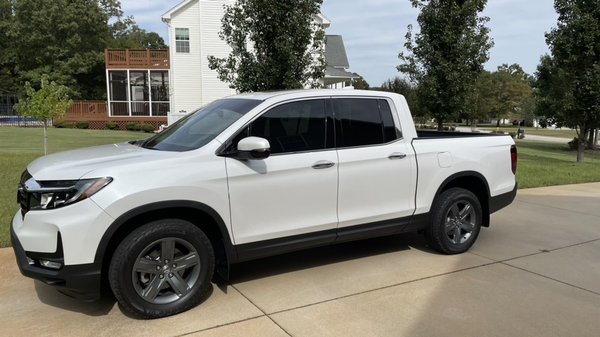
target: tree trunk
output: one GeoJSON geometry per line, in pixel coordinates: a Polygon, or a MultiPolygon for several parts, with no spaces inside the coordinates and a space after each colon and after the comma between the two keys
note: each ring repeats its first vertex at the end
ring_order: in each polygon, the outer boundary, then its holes
{"type": "Polygon", "coordinates": [[[589,149],[594,149],[596,141],[597,141],[596,136],[597,129],[590,129],[588,134],[587,147],[589,149]]]}
{"type": "Polygon", "coordinates": [[[438,119],[437,122],[438,126],[437,124],[437,130],[439,131],[443,131],[443,121],[440,119],[438,119]]]}
{"type": "Polygon", "coordinates": [[[47,155],[47,120],[44,120],[43,128],[44,136],[44,140],[43,144],[44,148],[44,155],[47,155]]]}
{"type": "Polygon", "coordinates": [[[496,125],[497,128],[501,127],[500,126],[500,118],[498,117],[496,125]]]}
{"type": "Polygon", "coordinates": [[[585,135],[584,133],[583,138],[581,137],[578,138],[577,159],[577,162],[583,162],[584,160],[584,154],[586,142],[585,139],[585,135]]]}

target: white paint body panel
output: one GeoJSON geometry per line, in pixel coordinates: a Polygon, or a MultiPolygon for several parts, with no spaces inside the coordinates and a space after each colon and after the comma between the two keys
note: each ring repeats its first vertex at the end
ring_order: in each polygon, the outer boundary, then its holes
{"type": "Polygon", "coordinates": [[[416,178],[415,156],[411,146],[402,140],[389,144],[338,150],[339,160],[339,227],[347,227],[355,225],[409,216],[414,213],[414,194],[416,178]],[[395,153],[401,153],[407,156],[402,159],[389,159],[388,157],[395,153]]]}
{"type": "Polygon", "coordinates": [[[133,209],[155,202],[179,200],[195,201],[211,207],[223,220],[232,243],[236,245],[408,216],[429,211],[437,190],[445,179],[458,172],[475,171],[487,179],[492,197],[512,191],[516,183],[510,167],[510,146],[514,143],[510,137],[495,137],[418,139],[405,99],[398,94],[364,91],[323,90],[301,90],[275,93],[256,93],[239,96],[264,101],[202,148],[186,152],[173,152],[149,150],[125,143],[84,149],[55,154],[37,159],[27,167],[35,180],[69,180],[112,176],[113,181],[89,199],[59,209],[30,211],[22,218],[20,212],[15,215],[12,226],[24,249],[33,252],[55,252],[57,234],[61,232],[66,265],[92,263],[101,238],[115,219],[133,209]],[[218,148],[242,127],[274,105],[295,100],[328,97],[374,97],[388,100],[404,138],[384,145],[312,152],[274,155],[264,160],[243,161],[217,156],[218,148]],[[333,162],[334,166],[323,169],[312,169],[313,164],[321,161],[333,162]],[[406,158],[390,160],[389,155],[404,152],[406,158]],[[443,165],[440,165],[440,153],[444,153],[443,165]]]}
{"type": "Polygon", "coordinates": [[[227,158],[227,171],[229,178],[229,187],[231,207],[231,219],[236,244],[240,244],[336,228],[337,222],[337,165],[324,169],[313,169],[312,165],[320,161],[328,161],[337,164],[336,150],[304,153],[275,155],[263,160],[253,160],[241,161],[227,158]]]}

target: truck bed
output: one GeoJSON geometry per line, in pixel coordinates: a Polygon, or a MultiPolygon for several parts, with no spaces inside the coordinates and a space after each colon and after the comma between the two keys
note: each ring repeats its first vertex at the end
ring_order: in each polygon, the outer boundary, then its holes
{"type": "Polygon", "coordinates": [[[461,132],[445,131],[423,130],[417,130],[417,134],[418,138],[416,139],[422,139],[445,138],[451,138],[474,137],[485,137],[506,136],[510,136],[507,134],[483,133],[477,132],[461,132]]]}

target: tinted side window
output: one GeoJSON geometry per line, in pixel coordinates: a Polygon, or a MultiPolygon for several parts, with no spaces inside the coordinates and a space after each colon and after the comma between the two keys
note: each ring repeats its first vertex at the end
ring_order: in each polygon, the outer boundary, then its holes
{"type": "Polygon", "coordinates": [[[394,122],[391,110],[389,105],[386,100],[379,100],[379,106],[384,129],[384,141],[385,143],[393,141],[401,137],[401,132],[397,128],[394,122]]]}
{"type": "Polygon", "coordinates": [[[384,134],[383,125],[379,110],[379,105],[378,100],[372,99],[365,99],[344,98],[340,99],[333,99],[333,107],[340,131],[338,134],[338,147],[344,147],[380,144],[384,142],[384,134]]]}
{"type": "Polygon", "coordinates": [[[296,152],[325,149],[327,136],[326,127],[325,100],[309,100],[283,104],[268,111],[254,121],[233,140],[234,146],[237,146],[237,142],[247,136],[253,136],[265,138],[270,142],[271,154],[296,152]]]}

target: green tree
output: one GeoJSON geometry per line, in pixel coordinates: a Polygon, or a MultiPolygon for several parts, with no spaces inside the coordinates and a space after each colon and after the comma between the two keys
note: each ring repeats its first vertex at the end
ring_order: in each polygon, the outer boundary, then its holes
{"type": "Polygon", "coordinates": [[[12,12],[12,7],[11,0],[0,0],[0,95],[4,92],[17,92],[16,73],[16,54],[14,48],[15,41],[14,28],[14,18],[12,12]]]}
{"type": "Polygon", "coordinates": [[[497,71],[491,74],[488,93],[491,95],[490,100],[490,116],[497,119],[497,126],[499,126],[501,119],[513,117],[521,118],[522,113],[527,99],[532,96],[532,90],[530,84],[530,78],[518,64],[508,65],[504,64],[498,67],[497,71]]]}
{"type": "Polygon", "coordinates": [[[370,85],[369,84],[363,77],[356,73],[353,74],[359,77],[353,79],[352,81],[352,85],[355,89],[364,90],[368,90],[370,89],[370,85]]]}
{"type": "Polygon", "coordinates": [[[399,71],[410,76],[411,81],[419,84],[419,94],[422,107],[436,119],[440,131],[443,127],[443,123],[448,120],[453,120],[466,111],[468,100],[476,80],[483,68],[483,64],[489,59],[489,49],[494,45],[488,36],[489,30],[485,25],[490,19],[479,15],[485,7],[487,0],[411,0],[413,7],[421,9],[417,19],[421,31],[413,36],[412,26],[408,26],[405,47],[408,51],[398,54],[402,64],[397,67],[399,71]]]}
{"type": "Polygon", "coordinates": [[[68,87],[71,96],[77,98],[97,98],[105,92],[105,83],[103,68],[103,50],[106,45],[108,33],[107,19],[95,0],[14,0],[15,26],[15,34],[18,38],[18,42],[14,45],[21,80],[33,83],[40,83],[42,75],[47,74],[51,80],[68,87]]]}
{"type": "Polygon", "coordinates": [[[426,110],[422,108],[419,101],[418,86],[403,78],[395,77],[387,80],[378,88],[373,88],[379,90],[397,93],[403,95],[406,99],[413,117],[419,124],[424,125],[429,118],[426,110]]]}
{"type": "Polygon", "coordinates": [[[44,154],[47,155],[47,126],[52,119],[63,117],[72,103],[68,95],[68,87],[60,85],[55,82],[50,82],[47,75],[42,75],[39,90],[35,90],[28,81],[25,84],[25,91],[26,97],[19,102],[16,106],[16,110],[22,115],[34,117],[38,120],[43,122],[44,130],[44,154]]]}
{"type": "Polygon", "coordinates": [[[467,101],[467,109],[460,117],[467,120],[472,129],[476,128],[478,121],[491,118],[491,114],[494,96],[492,88],[492,73],[484,70],[479,75],[476,82],[469,95],[467,101]]]}
{"type": "Polygon", "coordinates": [[[155,49],[167,48],[168,47],[161,36],[154,32],[149,32],[141,28],[136,24],[134,24],[126,30],[113,37],[109,44],[109,48],[126,49],[144,48],[155,49]]]}
{"type": "Polygon", "coordinates": [[[594,129],[600,127],[600,7],[597,1],[591,0],[554,0],[554,6],[558,16],[557,27],[546,34],[546,41],[550,48],[551,56],[543,57],[538,68],[537,85],[539,92],[541,108],[552,109],[566,125],[577,129],[577,161],[581,163],[584,159],[584,152],[587,139],[594,133],[594,129]]]}
{"type": "Polygon", "coordinates": [[[216,70],[220,79],[241,92],[301,88],[308,84],[314,87],[318,86],[318,80],[324,76],[325,62],[323,50],[324,42],[324,31],[321,27],[313,23],[313,19],[320,11],[322,0],[283,0],[279,1],[263,0],[237,0],[234,5],[226,7],[220,36],[231,48],[231,52],[227,58],[208,57],[210,69],[216,70]]]}

